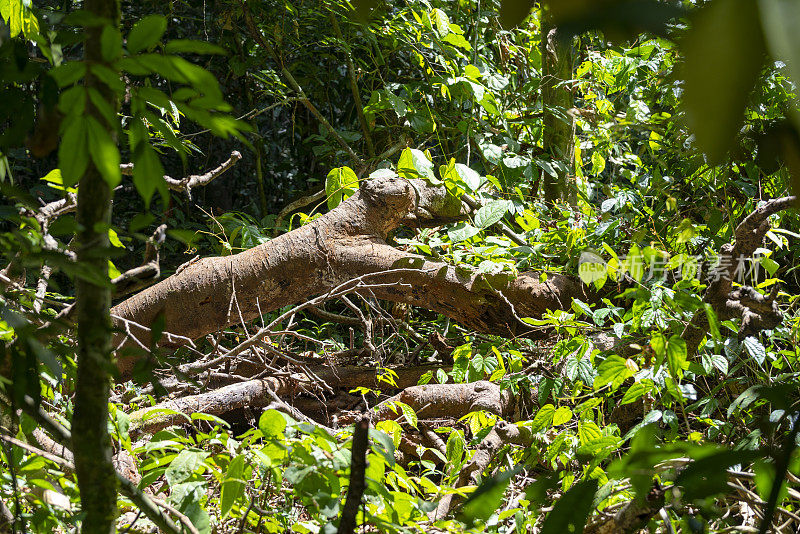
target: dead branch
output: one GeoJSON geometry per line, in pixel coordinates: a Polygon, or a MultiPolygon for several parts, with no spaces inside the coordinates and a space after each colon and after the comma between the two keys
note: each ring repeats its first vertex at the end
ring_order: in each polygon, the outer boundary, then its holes
{"type": "MultiPolygon", "coordinates": [[[[708,285],[703,301],[710,305],[721,321],[737,317],[743,319],[739,337],[755,335],[762,330],[774,328],[781,322],[783,317],[775,301],[777,287],[769,297],[765,297],[754,289],[746,286],[733,291],[733,282],[739,259],[750,258],[761,244],[770,227],[769,216],[796,205],[799,200],[795,195],[770,200],[747,216],[735,229],[735,242],[721,246],[720,254],[721,262],[713,274],[715,279],[708,285]]],[[[705,310],[698,310],[681,335],[686,341],[689,353],[694,353],[709,329],[708,317],[705,310]]]]}
{"type": "Polygon", "coordinates": [[[156,282],[160,276],[159,248],[165,242],[167,225],[163,224],[156,229],[151,237],[147,239],[145,254],[143,263],[139,266],[126,271],[111,281],[114,286],[115,293],[114,296],[119,297],[124,296],[144,288],[156,282]]]}
{"type": "MultiPolygon", "coordinates": [[[[231,168],[243,157],[239,151],[234,150],[225,162],[203,174],[199,175],[190,175],[180,179],[175,179],[167,175],[163,177],[169,189],[180,192],[184,192],[190,200],[191,198],[191,191],[193,188],[205,186],[231,168]]],[[[134,163],[120,164],[120,169],[123,175],[129,176],[133,174],[134,163]]]]}
{"type": "MultiPolygon", "coordinates": [[[[314,382],[309,375],[301,373],[288,374],[285,376],[264,378],[232,383],[208,392],[167,400],[149,408],[143,408],[130,414],[131,422],[129,433],[134,437],[146,432],[154,432],[167,427],[189,421],[188,414],[200,412],[218,416],[243,407],[262,408],[269,404],[274,396],[283,397],[304,392],[312,389],[314,382]]],[[[337,368],[326,365],[312,368],[313,376],[325,382],[329,388],[352,388],[357,387],[384,388],[389,385],[380,378],[383,373],[379,370],[360,367],[345,367],[337,368]]],[[[416,384],[421,376],[440,367],[429,365],[409,368],[396,369],[395,385],[401,388],[416,384]]],[[[485,394],[476,400],[476,405],[491,404],[491,394],[485,394]]],[[[491,383],[492,388],[487,388],[500,396],[499,387],[491,383]]]]}
{"type": "Polygon", "coordinates": [[[403,412],[395,405],[398,401],[411,407],[420,419],[429,419],[447,417],[458,418],[475,411],[484,411],[500,416],[508,414],[513,408],[513,398],[508,390],[502,390],[498,385],[488,381],[480,381],[464,384],[428,384],[409,387],[375,407],[373,418],[377,420],[399,419],[403,412]]]}
{"type": "Polygon", "coordinates": [[[326,195],[324,187],[320,189],[320,190],[310,195],[298,199],[285,206],[279,213],[275,220],[275,235],[277,235],[278,229],[285,218],[292,213],[312,203],[317,202],[325,198],[326,195]]]}

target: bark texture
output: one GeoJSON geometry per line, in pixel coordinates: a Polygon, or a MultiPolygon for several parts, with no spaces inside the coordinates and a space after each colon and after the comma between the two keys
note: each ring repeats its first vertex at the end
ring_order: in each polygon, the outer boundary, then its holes
{"type": "Polygon", "coordinates": [[[542,41],[542,78],[541,87],[544,116],[543,123],[543,146],[546,153],[554,160],[560,160],[567,164],[568,173],[559,172],[558,176],[553,176],[546,171],[542,172],[542,184],[545,200],[550,203],[560,201],[569,201],[574,204],[576,192],[575,183],[570,183],[574,155],[574,120],[568,111],[575,105],[572,93],[565,83],[572,78],[574,57],[571,44],[560,37],[549,16],[546,15],[542,41]]]}
{"type": "Polygon", "coordinates": [[[366,486],[365,482],[365,472],[367,465],[369,419],[364,417],[355,424],[351,454],[351,471],[346,500],[342,512],[339,525],[336,534],[352,534],[356,529],[358,512],[366,486]]]}
{"type": "MultiPolygon", "coordinates": [[[[140,409],[130,414],[131,422],[129,432],[134,438],[144,432],[154,432],[172,425],[188,422],[185,415],[172,413],[172,410],[188,414],[198,412],[216,415],[221,415],[240,408],[262,408],[274,401],[271,393],[278,396],[289,396],[303,392],[304,388],[303,383],[308,384],[311,378],[299,372],[287,377],[271,377],[231,383],[221,379],[211,379],[207,385],[214,390],[204,393],[166,400],[152,407],[140,409]]],[[[356,387],[380,388],[384,386],[378,379],[378,373],[375,369],[353,366],[321,366],[310,369],[316,377],[332,388],[350,389],[356,387]]],[[[392,369],[398,374],[395,380],[397,388],[408,388],[415,385],[426,372],[440,368],[440,366],[424,366],[392,369]]],[[[255,374],[254,370],[244,369],[236,370],[245,374],[255,374]]]]}
{"type": "MultiPolygon", "coordinates": [[[[769,200],[746,217],[735,229],[735,243],[723,245],[720,250],[720,264],[713,273],[714,278],[709,284],[704,297],[704,302],[710,305],[720,322],[735,317],[741,318],[740,338],[758,334],[762,330],[775,328],[782,321],[783,316],[775,300],[779,285],[773,286],[773,293],[766,297],[751,287],[745,286],[734,289],[733,283],[741,260],[751,258],[771,227],[769,216],[799,204],[797,196],[788,196],[769,200]]],[[[690,354],[695,353],[709,329],[708,316],[704,309],[696,312],[691,322],[685,328],[682,334],[690,354]]]]}
{"type": "Polygon", "coordinates": [[[450,417],[459,418],[471,412],[478,411],[484,411],[500,416],[507,415],[513,408],[513,398],[508,390],[502,390],[498,385],[488,381],[479,381],[465,384],[428,384],[409,387],[376,407],[374,416],[376,420],[396,419],[402,416],[402,411],[395,407],[395,402],[401,402],[410,406],[420,419],[428,419],[450,417]]]}
{"type": "MultiPolygon", "coordinates": [[[[363,182],[358,192],[335,209],[311,223],[254,248],[233,256],[205,258],[114,307],[111,312],[120,327],[127,320],[129,329],[144,345],[150,344],[148,328],[161,313],[164,317],[166,331],[194,339],[241,321],[248,321],[276,308],[303,301],[356,277],[368,275],[369,294],[380,299],[405,303],[442,313],[470,329],[505,336],[521,335],[536,336],[534,329],[520,321],[520,317],[539,317],[548,310],[569,308],[572,298],[588,299],[579,281],[571,277],[551,275],[542,283],[538,273],[523,273],[518,276],[478,274],[472,269],[435,261],[399,250],[387,244],[388,234],[402,224],[426,225],[455,220],[464,213],[460,200],[448,196],[443,188],[433,187],[421,181],[396,178],[379,178],[363,182]]],[[[130,376],[136,357],[120,357],[118,367],[123,378],[130,376]]],[[[122,333],[114,343],[123,344],[122,333]]]]}
{"type": "MultiPolygon", "coordinates": [[[[109,371],[113,368],[111,347],[112,333],[109,311],[111,302],[111,284],[99,285],[82,278],[76,278],[76,303],[78,362],[75,396],[75,407],[72,421],[74,461],[84,515],[80,532],[87,534],[103,534],[115,532],[117,490],[118,482],[112,460],[111,440],[107,430],[110,381],[109,371]]],[[[78,233],[77,261],[103,278],[108,280],[109,241],[107,229],[110,225],[112,190],[91,161],[79,184],[76,220],[80,229],[78,233]]],[[[118,30],[120,17],[119,0],[87,0],[83,7],[92,15],[107,22],[114,30],[118,30]]],[[[103,57],[102,44],[103,25],[88,27],[85,48],[86,62],[104,64],[109,68],[109,61],[103,57]]],[[[109,110],[117,110],[118,104],[115,93],[97,78],[90,74],[86,78],[86,86],[99,92],[109,110]]],[[[106,128],[113,140],[117,134],[106,121],[102,112],[93,104],[87,104],[87,112],[106,128]]]]}

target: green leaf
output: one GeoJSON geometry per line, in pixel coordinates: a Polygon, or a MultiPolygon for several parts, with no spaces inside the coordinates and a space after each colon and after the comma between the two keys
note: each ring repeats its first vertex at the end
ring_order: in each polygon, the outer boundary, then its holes
{"type": "Polygon", "coordinates": [[[752,386],[743,392],[728,406],[727,412],[728,418],[739,409],[746,409],[751,404],[761,397],[762,386],[756,385],[757,386],[752,386]]]}
{"type": "Polygon", "coordinates": [[[708,355],[709,362],[724,375],[727,375],[729,367],[729,363],[725,356],[717,354],[708,355]]]}
{"type": "Polygon", "coordinates": [[[453,226],[448,228],[447,231],[448,236],[453,243],[456,243],[464,241],[478,234],[482,230],[464,222],[460,222],[453,226]]]}
{"type": "Polygon", "coordinates": [[[338,206],[341,202],[353,195],[358,186],[358,179],[355,173],[351,168],[345,166],[332,169],[328,174],[326,178],[325,187],[327,198],[327,202],[329,209],[333,209],[338,206]]]}
{"type": "Polygon", "coordinates": [[[716,313],[711,305],[707,303],[704,304],[704,309],[706,313],[709,325],[709,328],[713,338],[717,341],[721,341],[720,326],[719,320],[716,313]]]}
{"type": "Polygon", "coordinates": [[[750,0],[715,0],[698,11],[693,19],[692,27],[681,44],[685,57],[683,73],[685,81],[684,103],[687,111],[687,120],[696,137],[698,146],[707,154],[713,163],[721,162],[732,145],[742,123],[746,101],[756,82],[764,59],[765,46],[759,22],[758,3],[750,0]]]}
{"type": "Polygon", "coordinates": [[[628,389],[619,404],[622,405],[634,402],[647,393],[655,389],[653,381],[649,379],[646,379],[635,383],[628,389]]]}
{"type": "Polygon", "coordinates": [[[685,340],[677,335],[671,336],[667,345],[667,361],[670,374],[674,379],[678,380],[682,375],[684,370],[688,368],[687,357],[687,348],[685,340]]]}
{"type": "Polygon", "coordinates": [[[755,337],[749,336],[744,339],[743,344],[749,354],[759,365],[763,365],[766,358],[766,350],[762,343],[755,337]]]}
{"type": "Polygon", "coordinates": [[[677,243],[685,243],[690,241],[699,235],[697,230],[689,218],[684,218],[679,225],[677,232],[677,243]]]}
{"type": "Polygon", "coordinates": [[[90,116],[88,119],[88,134],[89,142],[92,148],[90,152],[93,162],[107,184],[112,188],[116,187],[121,181],[120,164],[120,155],[116,144],[112,139],[110,134],[95,118],[90,116]]]}
{"type": "Polygon", "coordinates": [[[418,419],[417,415],[412,407],[405,403],[398,401],[394,402],[395,407],[400,408],[401,413],[408,424],[417,429],[418,419]]]}
{"type": "Polygon", "coordinates": [[[462,464],[466,444],[463,435],[458,431],[453,431],[448,438],[446,448],[446,456],[448,463],[456,468],[462,464]]]}
{"type": "Polygon", "coordinates": [[[71,186],[79,182],[83,175],[89,163],[89,157],[87,141],[88,133],[88,124],[86,116],[77,116],[69,119],[69,123],[66,125],[59,148],[59,167],[61,170],[63,182],[65,187],[71,186]]]}
{"type": "MultiPolygon", "coordinates": [[[[759,458],[754,464],[753,469],[755,476],[755,482],[758,493],[762,500],[766,501],[769,497],[775,480],[775,464],[759,458]]],[[[785,480],[780,481],[781,486],[777,502],[780,503],[788,496],[788,487],[785,480]]]]}
{"type": "Polygon", "coordinates": [[[163,199],[168,198],[166,183],[164,180],[164,170],[157,153],[147,141],[141,141],[134,152],[133,163],[134,163],[133,176],[133,181],[137,190],[148,206],[154,192],[158,190],[163,199]]]}
{"type": "Polygon", "coordinates": [[[473,50],[470,44],[463,35],[461,35],[452,33],[447,35],[443,38],[443,42],[447,43],[455,47],[461,48],[467,51],[473,50]]]}
{"type": "Polygon", "coordinates": [[[553,423],[556,410],[552,404],[546,404],[539,409],[531,424],[531,430],[534,432],[539,432],[551,427],[553,423]]]}
{"type": "Polygon", "coordinates": [[[582,445],[586,445],[603,437],[602,431],[600,429],[597,424],[591,421],[580,421],[578,432],[580,442],[582,445]]]}
{"type": "Polygon", "coordinates": [[[450,24],[448,16],[440,9],[434,8],[430,14],[431,21],[433,26],[440,38],[446,36],[450,31],[450,24]]]}
{"type": "Polygon", "coordinates": [[[223,519],[228,515],[235,501],[243,496],[244,492],[245,483],[243,479],[245,455],[238,455],[229,464],[221,486],[220,510],[223,519]]]}
{"type": "Polygon", "coordinates": [[[132,55],[155,46],[160,40],[166,29],[167,23],[166,18],[160,15],[148,15],[134,25],[128,36],[127,43],[128,50],[132,55]]]}
{"type": "Polygon", "coordinates": [[[545,519],[540,534],[562,534],[571,532],[578,533],[583,531],[587,519],[592,507],[594,496],[598,487],[598,481],[595,479],[580,482],[574,486],[557,501],[552,510],[545,519]]]}
{"type": "Polygon", "coordinates": [[[434,177],[433,164],[423,152],[419,150],[410,148],[406,148],[402,152],[397,165],[397,172],[400,177],[408,179],[424,179],[435,185],[442,183],[434,177]]]}
{"type": "Polygon", "coordinates": [[[467,187],[468,191],[473,192],[479,188],[481,184],[481,178],[480,174],[464,164],[460,163],[455,163],[455,171],[467,187]]]}
{"type": "MultiPolygon", "coordinates": [[[[607,265],[600,256],[589,251],[584,251],[580,256],[578,270],[580,279],[587,285],[591,284],[597,281],[603,280],[608,277],[608,269],[607,265]]],[[[590,317],[593,314],[589,313],[590,317]]]]}
{"type": "Polygon", "coordinates": [[[281,436],[286,428],[287,424],[286,420],[282,414],[276,410],[270,409],[263,412],[259,419],[259,429],[262,433],[264,437],[268,439],[273,438],[277,438],[281,436]]]}
{"type": "Polygon", "coordinates": [[[602,460],[618,449],[622,439],[615,436],[601,436],[601,437],[591,440],[579,447],[576,451],[576,455],[580,461],[602,460]]]}
{"type": "Polygon", "coordinates": [[[666,356],[667,341],[664,335],[660,333],[655,333],[651,338],[650,344],[652,348],[656,355],[655,363],[654,367],[656,371],[661,367],[666,356]]]}
{"type": "Polygon", "coordinates": [[[60,88],[63,88],[73,84],[85,76],[87,69],[86,63],[79,61],[69,61],[49,71],[50,76],[54,79],[60,88]]]}
{"type": "Polygon", "coordinates": [[[595,379],[593,386],[595,390],[599,389],[608,384],[612,384],[612,390],[616,390],[623,382],[633,374],[631,370],[627,365],[626,360],[617,355],[611,355],[598,366],[598,375],[595,379]]]}
{"type": "Polygon", "coordinates": [[[187,449],[183,449],[172,461],[165,472],[165,477],[171,488],[187,480],[203,463],[209,453],[194,451],[187,449]]]}
{"type": "Polygon", "coordinates": [[[470,496],[462,507],[458,517],[459,520],[465,522],[468,526],[472,526],[478,521],[485,521],[495,513],[501,505],[505,491],[511,478],[520,471],[519,467],[512,470],[502,472],[491,477],[485,478],[479,487],[470,496]]]}
{"type": "Polygon", "coordinates": [[[104,60],[110,63],[114,61],[120,57],[122,53],[122,37],[119,29],[110,24],[104,26],[101,36],[101,52],[104,60]]]}
{"type": "Polygon", "coordinates": [[[774,260],[768,257],[760,257],[759,262],[765,269],[769,274],[770,276],[774,276],[777,271],[781,266],[774,260]]]}
{"type": "Polygon", "coordinates": [[[570,421],[573,415],[572,411],[569,407],[563,406],[558,408],[555,412],[553,416],[552,425],[557,426],[564,424],[570,421]]]}
{"type": "Polygon", "coordinates": [[[91,102],[100,113],[105,121],[105,125],[114,129],[118,128],[119,123],[116,112],[109,101],[105,98],[102,95],[96,88],[90,87],[87,91],[91,102]]]}
{"type": "Polygon", "coordinates": [[[204,41],[181,39],[176,39],[168,42],[164,48],[165,52],[169,54],[183,53],[208,54],[227,55],[227,51],[223,48],[215,44],[204,41]]]}
{"type": "Polygon", "coordinates": [[[511,201],[503,199],[498,199],[490,202],[478,209],[477,213],[475,214],[474,221],[476,226],[482,229],[484,229],[500,221],[505,215],[512,205],[511,201]]]}
{"type": "Polygon", "coordinates": [[[21,0],[5,0],[0,3],[0,13],[2,13],[2,18],[8,23],[9,31],[9,37],[12,39],[18,35],[22,30],[23,4],[21,0]]]}
{"type": "Polygon", "coordinates": [[[401,97],[397,96],[391,92],[387,91],[386,94],[386,99],[398,117],[403,117],[407,114],[408,108],[406,102],[401,97]]]}
{"type": "Polygon", "coordinates": [[[645,260],[639,247],[634,244],[629,251],[622,265],[623,269],[627,271],[630,275],[633,278],[638,282],[643,278],[645,270],[645,260]]]}

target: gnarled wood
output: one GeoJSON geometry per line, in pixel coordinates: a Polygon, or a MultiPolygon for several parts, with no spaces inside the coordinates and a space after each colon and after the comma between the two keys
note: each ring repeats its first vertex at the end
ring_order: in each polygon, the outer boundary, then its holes
{"type": "MultiPolygon", "coordinates": [[[[519,317],[540,317],[545,311],[569,308],[573,297],[587,299],[580,282],[571,277],[551,275],[542,283],[538,273],[523,273],[516,277],[479,274],[472,269],[448,264],[398,250],[385,242],[389,233],[402,224],[428,224],[455,220],[464,214],[460,200],[447,195],[444,188],[433,187],[422,181],[385,177],[365,181],[355,195],[330,212],[311,223],[254,248],[233,256],[205,258],[114,307],[112,313],[115,317],[149,327],[159,314],[164,314],[166,331],[193,339],[286,305],[299,302],[359,276],[402,268],[402,272],[377,274],[368,281],[379,286],[369,290],[372,295],[380,299],[411,304],[444,314],[468,328],[498,335],[532,335],[532,329],[519,321],[519,317]]],[[[123,377],[129,376],[135,362],[133,357],[119,359],[118,366],[123,377]]],[[[149,344],[149,332],[140,330],[142,343],[149,344]]]]}

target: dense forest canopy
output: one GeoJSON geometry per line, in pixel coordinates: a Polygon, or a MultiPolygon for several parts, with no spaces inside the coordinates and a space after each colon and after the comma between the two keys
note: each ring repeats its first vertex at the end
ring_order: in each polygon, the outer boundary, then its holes
{"type": "Polygon", "coordinates": [[[407,0],[397,3],[327,0],[160,2],[0,0],[0,287],[0,532],[134,533],[569,532],[796,532],[800,527],[800,218],[800,107],[800,4],[792,0],[621,0],[587,1],[407,0]]]}

